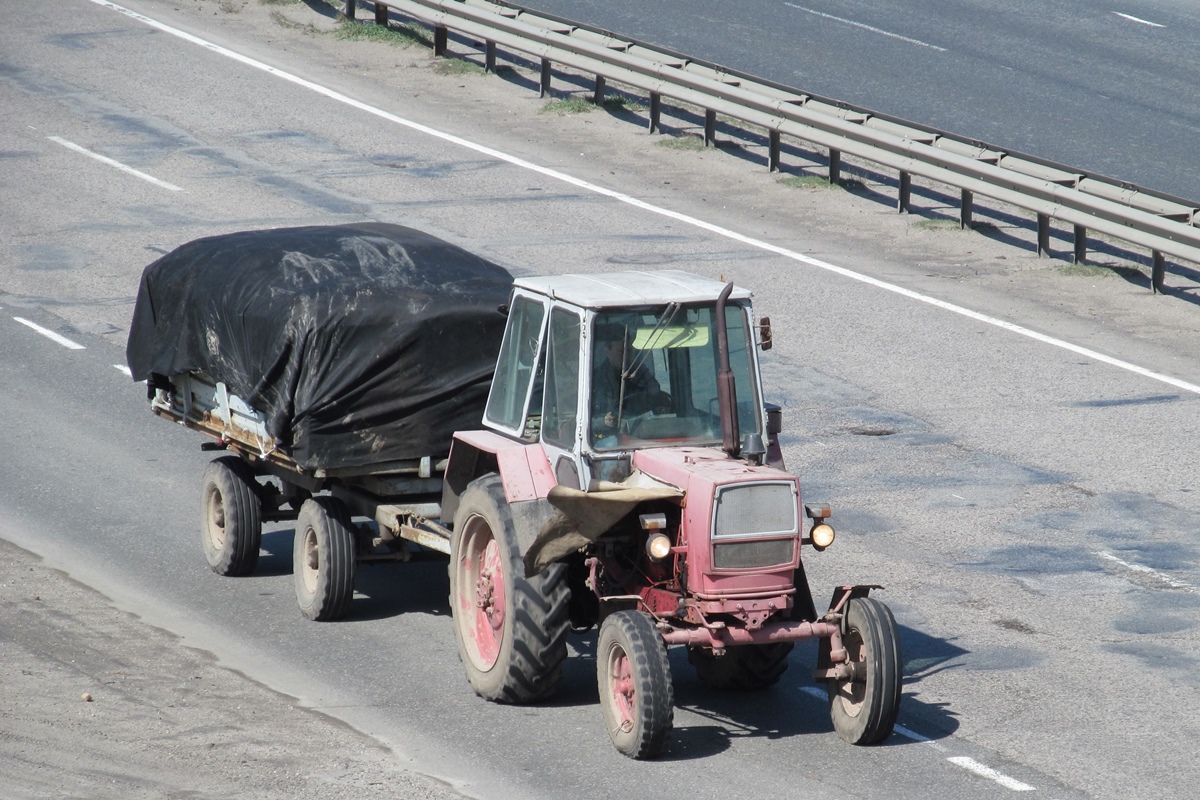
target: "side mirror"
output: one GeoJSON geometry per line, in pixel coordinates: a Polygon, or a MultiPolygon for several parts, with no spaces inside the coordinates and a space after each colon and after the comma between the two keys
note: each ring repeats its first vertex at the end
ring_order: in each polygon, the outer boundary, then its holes
{"type": "Polygon", "coordinates": [[[765,408],[767,415],[767,432],[769,436],[776,436],[782,432],[782,410],[780,406],[772,403],[765,403],[765,408]]]}
{"type": "Polygon", "coordinates": [[[773,347],[771,322],[769,317],[765,316],[760,318],[759,325],[759,346],[764,351],[769,350],[773,347]]]}

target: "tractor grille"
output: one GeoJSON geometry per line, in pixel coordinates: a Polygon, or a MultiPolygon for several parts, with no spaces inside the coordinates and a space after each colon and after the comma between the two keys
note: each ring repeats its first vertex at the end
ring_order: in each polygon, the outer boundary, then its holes
{"type": "Polygon", "coordinates": [[[768,567],[788,563],[793,559],[799,530],[798,505],[795,484],[791,482],[771,482],[767,483],[737,484],[718,489],[715,507],[713,531],[713,566],[717,569],[747,569],[768,567]]]}
{"type": "Polygon", "coordinates": [[[713,564],[716,569],[745,569],[766,567],[789,563],[793,558],[795,542],[793,538],[724,543],[715,544],[713,564]]]}

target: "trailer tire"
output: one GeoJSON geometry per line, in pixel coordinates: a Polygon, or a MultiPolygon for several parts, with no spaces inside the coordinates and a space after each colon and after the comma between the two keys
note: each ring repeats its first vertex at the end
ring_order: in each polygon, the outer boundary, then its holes
{"type": "Polygon", "coordinates": [[[613,744],[622,754],[635,759],[649,759],[660,755],[668,746],[673,724],[673,688],[666,648],[654,623],[648,615],[638,611],[626,610],[613,613],[601,623],[596,653],[598,688],[603,718],[613,744]]]}
{"type": "Polygon", "coordinates": [[[792,642],[777,642],[761,645],[729,646],[723,656],[715,656],[710,649],[690,648],[688,655],[701,681],[712,688],[722,690],[753,691],[764,689],[777,683],[788,667],[788,658],[794,646],[792,642]]]}
{"type": "Polygon", "coordinates": [[[533,702],[551,695],[560,680],[570,622],[566,564],[554,564],[535,577],[526,578],[512,516],[500,477],[492,472],[471,482],[464,492],[454,520],[449,570],[451,607],[459,653],[474,692],[488,701],[517,704],[533,702]]]}
{"type": "Polygon", "coordinates": [[[829,680],[827,684],[832,722],[840,738],[854,745],[868,745],[880,743],[891,735],[897,719],[902,690],[902,657],[897,627],[889,608],[881,602],[869,597],[857,597],[849,600],[842,624],[842,640],[850,660],[861,672],[858,680],[829,680]]]}
{"type": "Polygon", "coordinates": [[[261,542],[261,504],[258,485],[253,470],[240,457],[227,455],[215,459],[208,464],[203,477],[201,516],[201,543],[206,559],[213,571],[222,576],[246,576],[253,572],[257,564],[261,542]]]}
{"type": "Polygon", "coordinates": [[[330,621],[342,618],[346,613],[352,600],[356,565],[356,542],[349,512],[342,501],[327,495],[304,500],[298,516],[293,548],[293,571],[297,601],[302,614],[309,619],[317,621],[330,621]]]}

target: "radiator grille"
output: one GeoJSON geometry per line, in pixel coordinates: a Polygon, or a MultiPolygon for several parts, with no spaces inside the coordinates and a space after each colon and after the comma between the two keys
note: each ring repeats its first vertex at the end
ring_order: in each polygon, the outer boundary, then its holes
{"type": "Polygon", "coordinates": [[[718,569],[741,569],[760,568],[789,563],[793,559],[795,538],[756,540],[719,543],[714,546],[714,567],[718,569]]]}
{"type": "Polygon", "coordinates": [[[788,482],[739,484],[719,489],[717,497],[714,530],[714,538],[794,534],[798,533],[798,505],[794,483],[788,482]]]}

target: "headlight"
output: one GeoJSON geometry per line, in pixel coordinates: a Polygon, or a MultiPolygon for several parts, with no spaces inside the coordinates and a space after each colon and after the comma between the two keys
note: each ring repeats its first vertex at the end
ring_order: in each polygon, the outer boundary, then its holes
{"type": "Polygon", "coordinates": [[[655,533],[647,538],[646,547],[646,551],[651,560],[656,562],[661,561],[670,554],[672,545],[670,537],[662,533],[655,533]]]}
{"type": "Polygon", "coordinates": [[[835,531],[828,523],[821,523],[814,526],[810,534],[810,541],[815,550],[821,551],[825,549],[833,543],[835,538],[835,531]]]}

